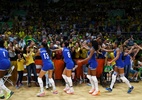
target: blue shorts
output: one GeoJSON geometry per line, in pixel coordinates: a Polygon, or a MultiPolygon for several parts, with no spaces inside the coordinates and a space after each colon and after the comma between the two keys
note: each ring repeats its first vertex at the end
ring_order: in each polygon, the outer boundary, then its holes
{"type": "Polygon", "coordinates": [[[4,60],[0,60],[0,70],[8,70],[10,68],[11,64],[9,60],[5,59],[4,60]]]}
{"type": "Polygon", "coordinates": [[[131,70],[130,68],[130,73],[134,74],[138,72],[135,70],[131,70]]]}
{"type": "Polygon", "coordinates": [[[45,64],[44,63],[42,69],[43,71],[54,70],[54,67],[52,62],[49,62],[45,64]]]}
{"type": "Polygon", "coordinates": [[[122,62],[116,62],[116,67],[120,68],[124,68],[124,63],[122,62]]]}
{"type": "Polygon", "coordinates": [[[67,63],[66,64],[66,69],[71,70],[74,68],[74,63],[75,62],[71,61],[67,63]]]}
{"type": "Polygon", "coordinates": [[[98,64],[97,62],[91,62],[89,63],[89,67],[91,70],[95,70],[97,68],[98,64]]]}

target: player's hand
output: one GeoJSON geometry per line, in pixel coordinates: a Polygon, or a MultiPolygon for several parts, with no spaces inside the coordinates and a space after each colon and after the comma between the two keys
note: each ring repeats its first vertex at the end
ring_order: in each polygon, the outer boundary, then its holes
{"type": "Polygon", "coordinates": [[[107,64],[110,66],[112,62],[110,60],[107,64]]]}
{"type": "Polygon", "coordinates": [[[75,71],[75,68],[73,68],[72,71],[75,71]]]}
{"type": "Polygon", "coordinates": [[[82,63],[82,61],[80,60],[78,60],[77,63],[78,64],[82,63]]]}

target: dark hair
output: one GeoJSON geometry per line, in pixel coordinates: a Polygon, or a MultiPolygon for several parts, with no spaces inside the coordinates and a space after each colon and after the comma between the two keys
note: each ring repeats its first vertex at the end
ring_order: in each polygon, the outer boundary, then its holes
{"type": "Polygon", "coordinates": [[[64,42],[66,48],[67,47],[69,46],[69,42],[67,41],[64,42]]]}
{"type": "Polygon", "coordinates": [[[49,56],[51,57],[51,51],[48,46],[46,42],[42,42],[42,45],[46,50],[49,56]]]}
{"type": "Polygon", "coordinates": [[[114,42],[118,47],[120,44],[120,42],[116,41],[114,42]]]}
{"type": "Polygon", "coordinates": [[[92,40],[91,42],[94,49],[97,50],[99,49],[98,42],[96,40],[92,40]]]}
{"type": "Polygon", "coordinates": [[[23,49],[23,53],[26,54],[27,52],[27,50],[26,50],[28,46],[26,44],[23,49]]]}
{"type": "Polygon", "coordinates": [[[4,40],[2,39],[0,39],[0,47],[3,48],[4,48],[4,40]]]}

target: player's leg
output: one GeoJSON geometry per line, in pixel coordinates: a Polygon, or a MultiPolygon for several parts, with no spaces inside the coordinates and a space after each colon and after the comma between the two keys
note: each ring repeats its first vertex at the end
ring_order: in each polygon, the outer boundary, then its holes
{"type": "Polygon", "coordinates": [[[56,89],[55,83],[52,77],[53,71],[54,70],[49,70],[48,73],[49,82],[51,83],[53,89],[53,93],[55,94],[59,93],[58,92],[56,89]]]}
{"type": "Polygon", "coordinates": [[[91,94],[94,96],[101,94],[100,93],[99,89],[98,88],[98,81],[96,75],[96,68],[92,68],[91,71],[91,78],[93,81],[93,85],[94,83],[95,91],[91,94]]]}
{"type": "Polygon", "coordinates": [[[69,90],[65,92],[67,92],[69,94],[73,94],[74,93],[73,84],[71,77],[72,71],[70,69],[66,69],[66,74],[69,87],[69,90]]]}
{"type": "Polygon", "coordinates": [[[89,92],[91,95],[95,90],[95,86],[92,79],[91,75],[91,71],[89,66],[88,68],[88,73],[87,78],[88,78],[90,82],[92,87],[89,92]]]}
{"type": "Polygon", "coordinates": [[[68,89],[69,91],[69,85],[66,74],[67,72],[66,67],[63,72],[62,76],[66,84],[65,88],[64,89],[65,93],[68,89]]]}
{"type": "Polygon", "coordinates": [[[49,81],[48,73],[46,73],[45,76],[46,80],[46,84],[45,88],[47,89],[52,86],[50,82],[49,81]]]}
{"type": "Polygon", "coordinates": [[[0,78],[0,88],[5,91],[6,91],[6,99],[8,99],[15,93],[13,92],[4,85],[3,80],[4,79],[0,78]]]}
{"type": "Polygon", "coordinates": [[[115,66],[113,74],[112,73],[112,78],[111,83],[109,88],[106,88],[107,91],[111,92],[113,88],[114,84],[115,83],[118,72],[118,70],[117,66],[115,66]]]}
{"type": "Polygon", "coordinates": [[[124,68],[118,68],[120,76],[120,79],[127,84],[129,88],[127,92],[127,93],[131,93],[131,92],[134,88],[130,83],[128,79],[124,76],[124,68]]]}
{"type": "Polygon", "coordinates": [[[45,71],[41,69],[41,70],[38,77],[38,81],[40,88],[40,92],[36,95],[39,97],[45,96],[43,83],[42,78],[45,74],[47,72],[45,71]]]}
{"type": "MultiPolygon", "coordinates": [[[[0,99],[4,99],[5,98],[4,93],[2,88],[0,86],[0,99]]],[[[3,77],[6,73],[6,71],[0,71],[0,79],[3,78],[3,77]]]]}

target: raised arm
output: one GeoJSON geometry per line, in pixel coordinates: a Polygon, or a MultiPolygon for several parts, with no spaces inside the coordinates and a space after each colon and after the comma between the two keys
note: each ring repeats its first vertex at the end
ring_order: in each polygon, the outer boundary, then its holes
{"type": "Polygon", "coordinates": [[[137,49],[135,53],[134,54],[133,58],[131,59],[135,59],[135,58],[138,53],[140,49],[137,49]]]}
{"type": "Polygon", "coordinates": [[[131,52],[132,54],[132,52],[134,48],[134,46],[132,46],[128,53],[125,53],[124,56],[129,55],[131,52]]]}
{"type": "Polygon", "coordinates": [[[137,46],[138,48],[142,50],[142,47],[138,45],[137,46]]]}

